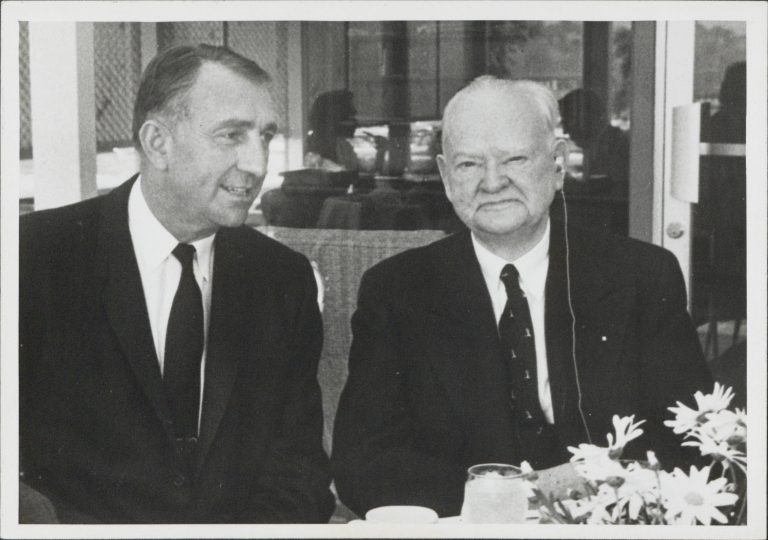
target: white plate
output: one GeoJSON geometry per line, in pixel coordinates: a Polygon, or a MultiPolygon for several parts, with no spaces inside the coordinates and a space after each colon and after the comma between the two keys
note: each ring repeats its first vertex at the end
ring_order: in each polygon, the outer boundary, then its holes
{"type": "MultiPolygon", "coordinates": [[[[461,516],[452,516],[439,518],[437,524],[447,524],[464,523],[461,516]]],[[[534,523],[538,522],[539,514],[536,510],[528,510],[526,513],[526,523],[534,523]]],[[[369,525],[373,523],[367,522],[365,520],[357,519],[353,519],[346,524],[351,525],[369,525]]]]}

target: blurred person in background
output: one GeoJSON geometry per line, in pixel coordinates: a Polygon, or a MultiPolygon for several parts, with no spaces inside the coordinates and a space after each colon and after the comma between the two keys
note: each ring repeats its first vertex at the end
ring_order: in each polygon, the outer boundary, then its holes
{"type": "Polygon", "coordinates": [[[610,120],[607,115],[605,106],[599,96],[592,90],[579,88],[566,94],[559,102],[563,131],[583,150],[582,179],[587,182],[601,178],[608,178],[612,185],[619,187],[626,193],[628,186],[629,164],[629,141],[627,135],[620,129],[610,124],[610,120]]]}
{"type": "Polygon", "coordinates": [[[349,170],[354,171],[358,169],[358,162],[352,146],[348,139],[354,137],[356,112],[351,91],[344,89],[324,92],[316,98],[310,110],[308,118],[310,129],[306,142],[305,167],[316,168],[332,171],[349,170]]]}

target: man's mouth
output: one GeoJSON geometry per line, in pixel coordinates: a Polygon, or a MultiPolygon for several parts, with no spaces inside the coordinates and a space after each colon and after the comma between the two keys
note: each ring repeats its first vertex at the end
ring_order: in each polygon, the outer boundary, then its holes
{"type": "Polygon", "coordinates": [[[480,207],[490,209],[503,208],[509,206],[514,203],[519,202],[517,199],[512,198],[510,199],[506,199],[495,201],[491,201],[485,202],[480,204],[480,207]]]}
{"type": "Polygon", "coordinates": [[[252,192],[252,188],[244,187],[221,186],[223,189],[229,193],[236,196],[242,196],[240,197],[249,196],[252,192]]]}

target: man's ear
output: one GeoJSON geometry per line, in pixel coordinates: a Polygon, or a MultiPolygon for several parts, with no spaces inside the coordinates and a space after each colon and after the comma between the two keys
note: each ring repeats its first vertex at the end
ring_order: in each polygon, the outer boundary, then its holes
{"type": "Polygon", "coordinates": [[[567,168],[568,163],[569,149],[568,142],[564,139],[556,139],[553,150],[555,172],[556,178],[556,184],[555,182],[556,189],[562,189],[567,168]]]}
{"type": "Polygon", "coordinates": [[[147,119],[139,130],[139,138],[144,154],[153,167],[163,171],[167,170],[169,162],[169,153],[172,147],[172,141],[171,132],[165,124],[153,119],[147,119]]]}

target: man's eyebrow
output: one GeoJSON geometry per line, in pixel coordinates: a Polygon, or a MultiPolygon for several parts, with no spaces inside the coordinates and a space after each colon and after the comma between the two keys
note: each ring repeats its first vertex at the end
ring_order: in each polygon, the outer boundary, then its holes
{"type": "Polygon", "coordinates": [[[459,152],[454,152],[452,157],[453,159],[470,158],[479,158],[483,156],[481,151],[472,152],[474,151],[457,151],[459,152]]]}
{"type": "MultiPolygon", "coordinates": [[[[219,122],[214,129],[230,128],[249,129],[256,127],[256,123],[250,120],[229,119],[219,122]]],[[[277,131],[277,124],[274,122],[268,122],[260,131],[277,131]]]]}
{"type": "Polygon", "coordinates": [[[248,129],[252,128],[254,125],[253,121],[234,119],[226,119],[221,121],[216,124],[215,129],[228,128],[243,128],[248,129]]]}

